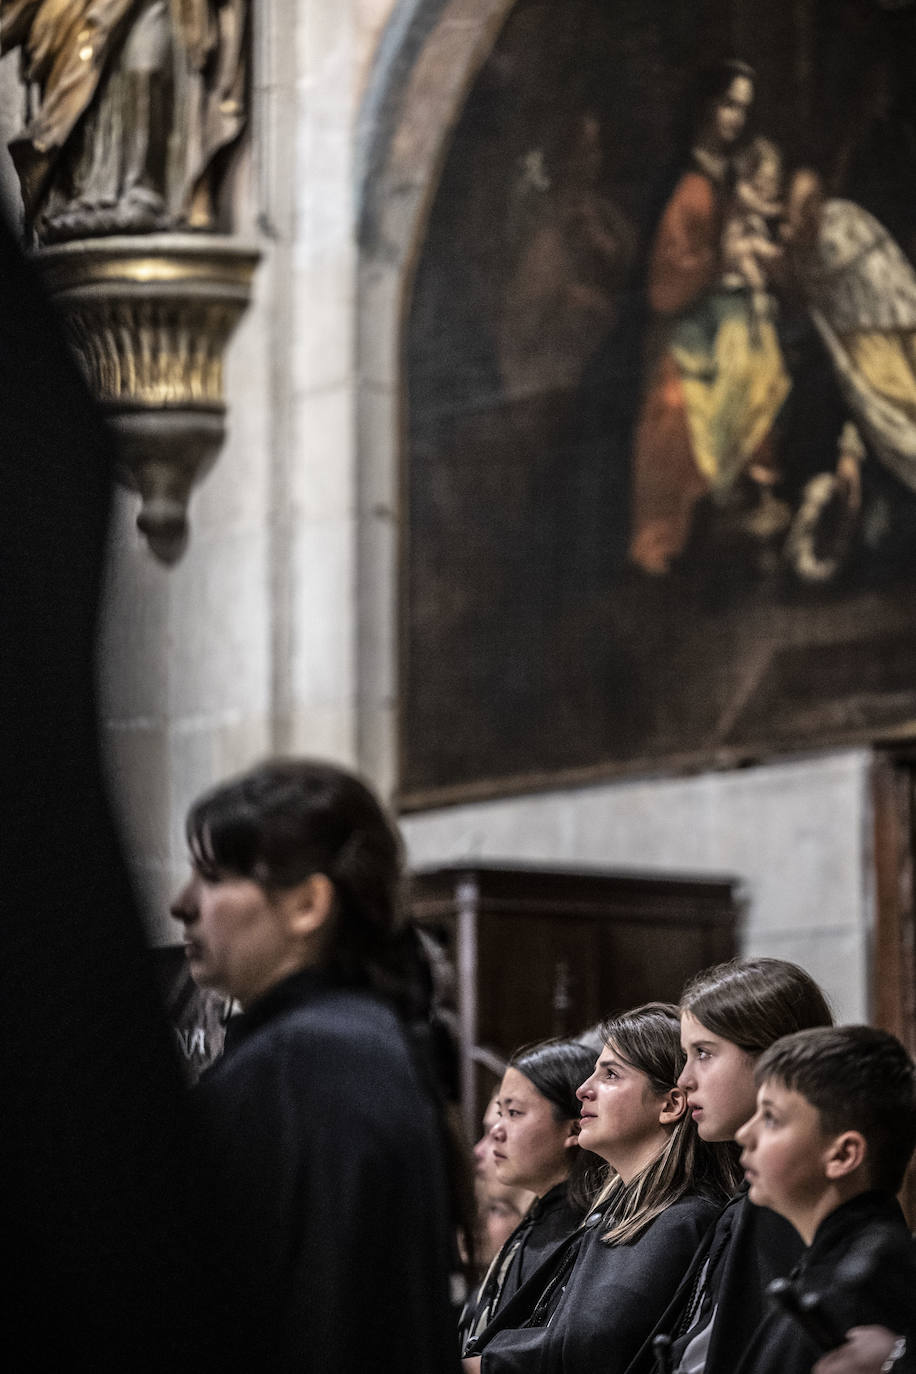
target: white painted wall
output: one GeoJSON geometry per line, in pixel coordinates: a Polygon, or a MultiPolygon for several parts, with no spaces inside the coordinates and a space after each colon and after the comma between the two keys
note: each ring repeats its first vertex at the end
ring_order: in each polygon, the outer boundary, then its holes
{"type": "Polygon", "coordinates": [[[820,757],[678,779],[633,781],[450,808],[403,817],[402,824],[412,864],[425,866],[477,860],[535,861],[567,866],[582,864],[660,872],[732,876],[742,880],[748,902],[740,952],[789,958],[805,966],[829,994],[837,1015],[845,1021],[865,1019],[871,900],[867,861],[870,848],[869,757],[867,751],[851,751],[820,757]]]}

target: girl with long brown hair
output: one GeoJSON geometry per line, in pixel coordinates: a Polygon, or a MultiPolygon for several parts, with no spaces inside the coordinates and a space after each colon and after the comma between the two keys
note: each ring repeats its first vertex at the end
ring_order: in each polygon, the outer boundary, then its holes
{"type": "MultiPolygon", "coordinates": [[[[734,1135],[756,1110],[755,1065],[761,1054],[785,1034],[833,1023],[830,1009],[819,987],[803,969],[788,961],[770,958],[745,958],[718,965],[697,975],[685,988],[681,1002],[681,1041],[687,1060],[678,1080],[700,1140],[736,1151],[734,1135]]],[[[768,1209],[753,1207],[743,1185],[735,1194],[704,1241],[668,1309],[631,1364],[627,1374],[648,1374],[656,1367],[651,1340],[661,1334],[671,1341],[671,1367],[678,1374],[732,1374],[765,1315],[765,1287],[771,1279],[788,1275],[801,1257],[802,1241],[790,1225],[768,1209]]]]}

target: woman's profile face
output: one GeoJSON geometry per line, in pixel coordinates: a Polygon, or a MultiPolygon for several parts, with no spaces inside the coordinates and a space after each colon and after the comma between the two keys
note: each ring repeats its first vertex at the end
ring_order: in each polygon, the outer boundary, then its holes
{"type": "Polygon", "coordinates": [[[662,1135],[659,1119],[661,1104],[653,1092],[647,1075],[626,1061],[615,1044],[607,1044],[597,1059],[593,1073],[577,1090],[581,1105],[580,1145],[600,1156],[622,1173],[632,1158],[643,1154],[662,1135]]]}
{"type": "Polygon", "coordinates": [[[572,1120],[557,1121],[552,1105],[521,1072],[511,1067],[505,1071],[498,1098],[499,1117],[491,1131],[495,1171],[500,1183],[528,1189],[540,1197],[569,1175],[569,1158],[566,1143],[575,1128],[572,1120]]]}
{"type": "Polygon", "coordinates": [[[712,109],[712,130],[719,143],[725,147],[731,147],[739,140],[745,129],[754,97],[754,87],[750,77],[737,75],[732,80],[724,92],[715,102],[712,109]]]}
{"type": "Polygon", "coordinates": [[[255,881],[219,871],[209,871],[192,862],[191,876],[171,906],[171,915],[183,925],[185,953],[192,976],[200,986],[212,988],[239,1001],[244,1008],[301,964],[301,954],[290,923],[290,897],[282,893],[273,898],[255,881]]]}

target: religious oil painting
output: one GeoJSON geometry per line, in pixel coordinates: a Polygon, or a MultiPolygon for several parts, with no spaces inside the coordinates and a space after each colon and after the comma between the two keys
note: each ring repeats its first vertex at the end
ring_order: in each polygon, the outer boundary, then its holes
{"type": "Polygon", "coordinates": [[[730,763],[839,743],[911,735],[916,731],[916,81],[916,3],[910,0],[518,0],[470,88],[446,155],[419,257],[406,325],[405,529],[402,592],[401,802],[405,807],[593,776],[730,763]]]}

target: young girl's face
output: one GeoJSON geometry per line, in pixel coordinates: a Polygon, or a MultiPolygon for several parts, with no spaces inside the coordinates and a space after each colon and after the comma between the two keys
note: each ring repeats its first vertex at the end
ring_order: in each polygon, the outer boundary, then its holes
{"type": "Polygon", "coordinates": [[[681,1017],[681,1044],[687,1059],[677,1084],[687,1093],[687,1108],[696,1123],[698,1133],[703,1140],[713,1142],[733,1140],[740,1126],[754,1114],[756,1103],[754,1079],[754,1059],[732,1042],[712,1033],[689,1012],[685,1010],[681,1017]]]}
{"type": "Polygon", "coordinates": [[[594,1072],[576,1092],[581,1102],[579,1142],[581,1147],[596,1153],[612,1165],[626,1182],[648,1162],[666,1142],[667,1134],[659,1119],[666,1103],[653,1090],[646,1074],[627,1062],[614,1044],[610,1042],[597,1059],[594,1072]]]}
{"type": "Polygon", "coordinates": [[[498,1118],[491,1131],[495,1172],[501,1183],[530,1190],[540,1197],[568,1176],[570,1158],[565,1144],[573,1136],[574,1124],[571,1119],[558,1121],[553,1106],[521,1072],[511,1067],[505,1071],[497,1100],[498,1118]]]}

